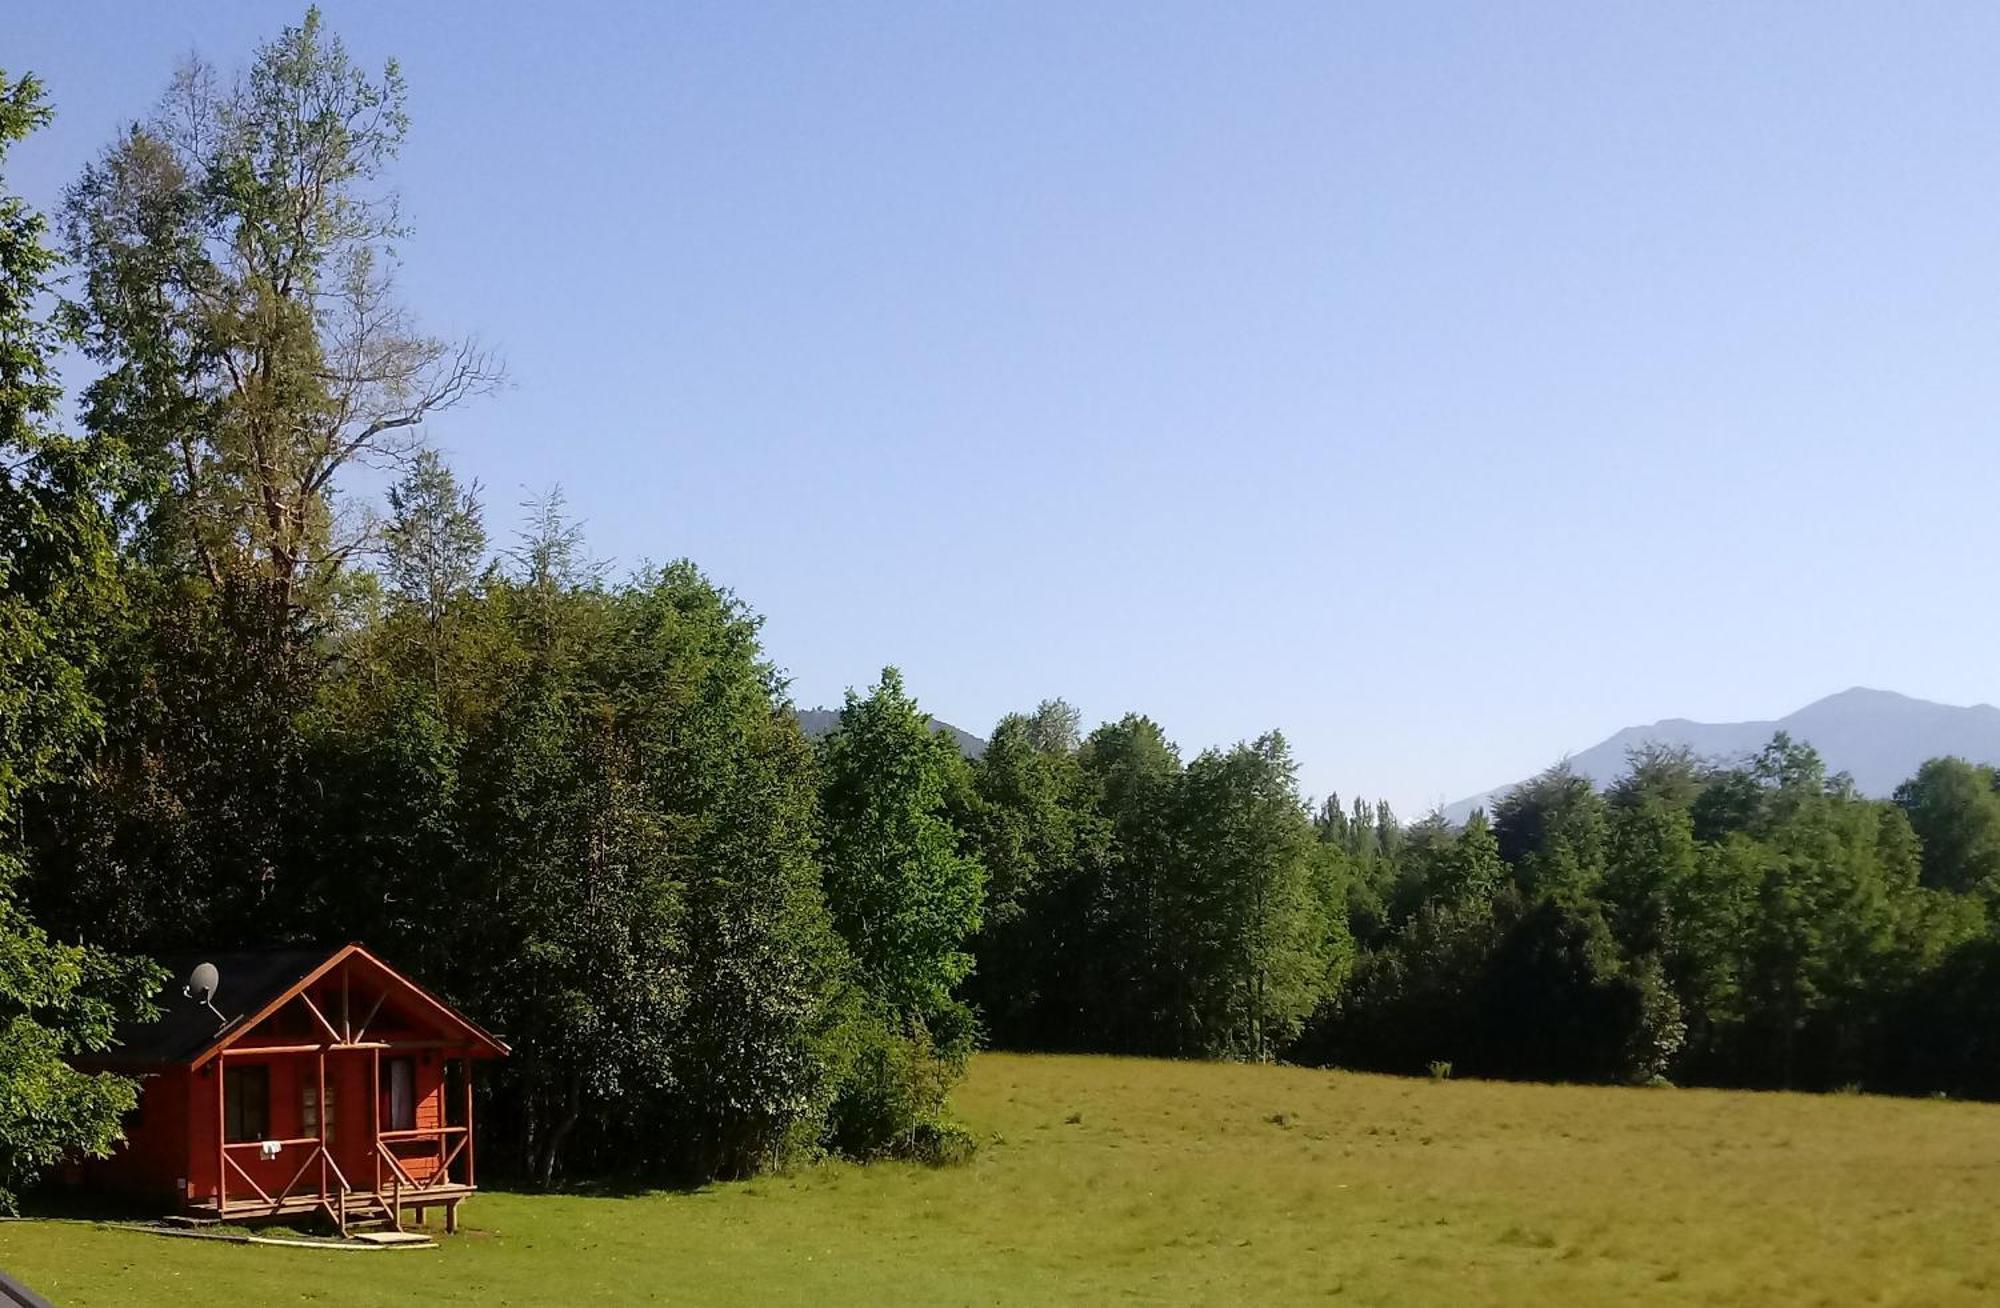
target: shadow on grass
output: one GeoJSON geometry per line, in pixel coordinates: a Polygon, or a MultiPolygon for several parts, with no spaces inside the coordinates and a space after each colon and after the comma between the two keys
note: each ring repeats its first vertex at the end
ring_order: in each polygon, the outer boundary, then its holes
{"type": "Polygon", "coordinates": [[[19,1206],[19,1217],[31,1219],[55,1219],[112,1222],[157,1221],[171,1211],[158,1202],[64,1186],[45,1186],[22,1194],[19,1206]]]}
{"type": "MultiPolygon", "coordinates": [[[[177,1209],[169,1203],[52,1182],[26,1192],[20,1198],[18,1217],[28,1219],[123,1223],[160,1223],[179,1216],[177,1209]]],[[[730,1182],[676,1182],[661,1178],[585,1178],[547,1188],[516,1179],[480,1184],[478,1195],[532,1198],[571,1197],[591,1199],[633,1199],[659,1195],[697,1196],[717,1193],[730,1182]]],[[[220,1229],[250,1230],[273,1227],[316,1233],[333,1230],[323,1215],[298,1213],[252,1220],[233,1218],[220,1229]]]]}
{"type": "Polygon", "coordinates": [[[732,1182],[725,1181],[684,1182],[667,1179],[634,1177],[630,1178],[585,1178],[546,1187],[522,1181],[502,1181],[495,1184],[481,1183],[479,1193],[490,1195],[505,1195],[524,1198],[563,1197],[626,1199],[666,1194],[688,1196],[713,1193],[732,1182]]]}

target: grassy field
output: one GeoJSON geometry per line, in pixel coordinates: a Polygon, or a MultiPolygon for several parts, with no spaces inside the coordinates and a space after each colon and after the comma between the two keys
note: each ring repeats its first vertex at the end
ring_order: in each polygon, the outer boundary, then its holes
{"type": "Polygon", "coordinates": [[[1339,1300],[1358,1303],[1975,1303],[2000,1295],[2000,1106],[1883,1099],[1425,1082],[1292,1069],[986,1054],[975,1061],[958,1108],[986,1144],[966,1169],[825,1166],[782,1178],[626,1199],[484,1193],[466,1206],[468,1231],[433,1251],[325,1252],[173,1240],[85,1224],[24,1221],[0,1225],[0,1264],[61,1304],[186,1304],[199,1292],[232,1303],[928,1303],[1339,1300]]]}

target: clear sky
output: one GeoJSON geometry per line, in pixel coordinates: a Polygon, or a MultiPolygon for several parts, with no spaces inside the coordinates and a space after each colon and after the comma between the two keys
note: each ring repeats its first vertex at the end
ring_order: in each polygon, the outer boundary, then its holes
{"type": "MultiPolygon", "coordinates": [[[[433,426],[459,470],[482,480],[502,538],[525,491],[561,482],[599,553],[624,563],[689,555],[768,616],[767,645],[810,706],[896,662],[935,714],[982,733],[1000,713],[1062,694],[1092,721],[1142,709],[1192,752],[1280,726],[1296,746],[1308,790],[1383,795],[1407,812],[1518,777],[1633,721],[1770,717],[1857,682],[1955,702],[2000,699],[2000,517],[2000,5],[1965,4],[633,4],[327,2],[327,19],[367,63],[397,55],[411,84],[413,135],[396,175],[416,234],[404,247],[406,292],[429,326],[500,345],[514,388],[433,426]]],[[[9,0],[0,16],[0,66],[44,76],[61,119],[17,156],[13,182],[43,204],[158,91],[189,48],[228,68],[302,9],[266,4],[9,0]]]]}

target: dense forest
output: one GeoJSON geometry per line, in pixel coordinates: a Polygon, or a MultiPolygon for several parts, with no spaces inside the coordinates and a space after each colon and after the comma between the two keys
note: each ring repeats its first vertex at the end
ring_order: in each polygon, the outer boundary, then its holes
{"type": "MultiPolygon", "coordinates": [[[[44,216],[0,185],[0,995],[0,1185],[17,1189],[68,1151],[109,1148],[132,1084],[68,1070],[65,1056],[105,1046],[165,980],[146,958],[176,951],[362,939],[508,1037],[516,1051],[487,1088],[481,1160],[544,1184],[593,1175],[733,1176],[822,1151],[951,1160],[971,1147],[946,1110],[964,1060],[981,1045],[1317,1063],[1441,1075],[2000,1094],[1988,1009],[2000,1006],[2000,798],[1990,769],[1941,758],[1884,801],[1867,799],[1787,738],[1736,764],[1648,752],[1606,793],[1557,768],[1457,828],[1438,816],[1404,824],[1382,804],[1305,801],[1280,734],[1185,759],[1154,719],[1135,714],[1088,732],[1061,700],[1001,720],[977,762],[936,733],[895,670],[847,701],[831,734],[809,743],[747,605],[687,561],[612,577],[552,493],[517,541],[489,542],[479,497],[422,438],[428,418],[491,397],[505,370],[484,348],[429,336],[395,288],[401,221],[389,175],[409,123],[398,69],[363,70],[313,13],[228,77],[192,61],[44,216]],[[382,504],[355,495],[361,468],[390,474],[382,504]],[[57,364],[90,381],[66,391],[57,364]]],[[[0,77],[0,153],[50,114],[33,77],[0,77]]]]}

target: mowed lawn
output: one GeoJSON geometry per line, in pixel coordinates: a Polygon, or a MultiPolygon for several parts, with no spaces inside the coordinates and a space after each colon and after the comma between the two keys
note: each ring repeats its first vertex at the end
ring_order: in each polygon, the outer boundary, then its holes
{"type": "Polygon", "coordinates": [[[61,1304],[183,1305],[206,1293],[225,1303],[804,1303],[1270,1302],[1328,1298],[1357,1303],[1976,1303],[2000,1296],[2000,1106],[1884,1099],[1418,1081],[1284,1068],[995,1054],[977,1058],[957,1103],[984,1143],[978,1161],[959,1170],[831,1165],[742,1184],[625,1198],[483,1194],[466,1206],[467,1232],[427,1251],[324,1252],[167,1239],[80,1223],[0,1223],[0,1264],[61,1304]]]}

